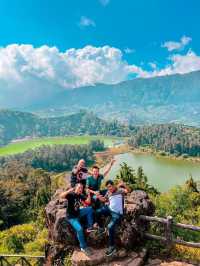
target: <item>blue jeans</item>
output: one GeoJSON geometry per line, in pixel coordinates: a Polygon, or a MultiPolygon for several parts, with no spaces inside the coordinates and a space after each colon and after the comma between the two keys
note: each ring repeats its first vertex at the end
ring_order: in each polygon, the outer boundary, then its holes
{"type": "Polygon", "coordinates": [[[83,230],[83,228],[80,222],[80,218],[85,217],[86,217],[87,223],[87,228],[89,228],[93,226],[93,211],[92,207],[85,207],[80,209],[79,217],[75,218],[69,218],[68,221],[76,232],[77,237],[80,245],[80,248],[84,248],[83,249],[87,247],[83,230]]]}
{"type": "Polygon", "coordinates": [[[120,222],[121,216],[120,214],[116,213],[111,211],[108,206],[104,206],[100,208],[96,211],[96,213],[97,217],[102,215],[105,216],[111,216],[111,219],[108,225],[107,225],[109,236],[109,246],[114,246],[115,233],[115,229],[116,225],[120,222]]]}

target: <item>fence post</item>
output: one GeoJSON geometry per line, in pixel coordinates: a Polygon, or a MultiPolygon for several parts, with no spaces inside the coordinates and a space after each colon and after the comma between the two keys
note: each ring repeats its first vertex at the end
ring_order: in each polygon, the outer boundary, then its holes
{"type": "Polygon", "coordinates": [[[165,227],[165,231],[166,243],[168,251],[170,250],[173,242],[173,234],[172,229],[173,221],[173,217],[171,216],[167,216],[167,222],[165,227]]]}

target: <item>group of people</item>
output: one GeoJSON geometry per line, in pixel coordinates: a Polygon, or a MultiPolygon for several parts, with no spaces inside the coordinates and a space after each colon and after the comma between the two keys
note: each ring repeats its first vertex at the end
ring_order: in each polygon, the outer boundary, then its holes
{"type": "Polygon", "coordinates": [[[120,221],[124,212],[124,195],[130,190],[122,181],[116,186],[112,180],[107,180],[105,184],[105,189],[101,189],[102,182],[111,169],[115,161],[112,159],[103,175],[100,172],[98,166],[93,166],[91,173],[87,168],[83,159],[81,159],[72,171],[71,178],[71,187],[66,191],[61,193],[60,198],[68,200],[67,214],[67,218],[72,227],[75,231],[78,239],[81,250],[89,256],[91,252],[87,245],[85,238],[85,233],[88,234],[95,230],[100,235],[108,232],[109,239],[108,248],[106,252],[106,256],[111,256],[116,252],[115,243],[115,230],[116,226],[120,221]],[[101,220],[102,216],[110,216],[110,221],[104,229],[101,220]],[[85,226],[81,221],[83,217],[86,222],[85,226]]]}

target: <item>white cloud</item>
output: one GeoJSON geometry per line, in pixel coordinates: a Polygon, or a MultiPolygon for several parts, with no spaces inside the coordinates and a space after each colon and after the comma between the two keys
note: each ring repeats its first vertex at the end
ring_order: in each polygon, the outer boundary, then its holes
{"type": "Polygon", "coordinates": [[[100,3],[104,6],[108,5],[110,1],[111,0],[99,0],[100,3]]]}
{"type": "Polygon", "coordinates": [[[156,63],[152,62],[150,62],[149,65],[152,69],[156,69],[157,67],[156,63]]]}
{"type": "Polygon", "coordinates": [[[138,74],[143,73],[142,69],[134,65],[129,65],[122,57],[123,55],[120,49],[108,46],[99,47],[87,46],[81,49],[70,49],[64,52],[61,52],[55,47],[42,46],[38,48],[35,48],[31,45],[22,45],[12,44],[0,49],[0,81],[5,81],[9,86],[13,85],[16,88],[18,83],[22,87],[26,84],[27,88],[31,89],[35,81],[48,82],[57,86],[68,88],[74,88],[87,85],[91,85],[97,83],[116,83],[125,80],[129,74],[133,73],[138,74]]]}
{"type": "Polygon", "coordinates": [[[188,73],[194,71],[200,70],[200,57],[191,50],[184,55],[179,54],[175,54],[173,55],[169,58],[170,62],[168,65],[161,69],[154,69],[154,71],[151,71],[147,73],[140,75],[143,77],[151,77],[168,75],[177,74],[183,74],[188,73]]]}
{"type": "Polygon", "coordinates": [[[10,101],[11,97],[13,102],[22,101],[28,105],[28,101],[32,102],[33,99],[40,99],[41,95],[45,97],[52,94],[57,91],[91,85],[98,83],[114,84],[125,80],[131,76],[142,77],[146,78],[150,77],[168,75],[179,73],[183,74],[191,71],[200,70],[200,56],[189,50],[185,55],[177,54],[172,55],[169,59],[169,63],[160,70],[154,62],[148,63],[152,67],[152,71],[146,71],[143,65],[139,66],[134,64],[128,64],[123,58],[123,54],[121,50],[114,47],[106,46],[101,47],[87,46],[81,49],[70,49],[63,52],[59,51],[56,47],[43,46],[35,48],[31,45],[22,45],[14,44],[0,48],[0,106],[7,101],[5,97],[10,101]]]}
{"type": "Polygon", "coordinates": [[[163,48],[167,48],[168,51],[179,50],[181,50],[182,49],[192,41],[192,38],[185,36],[183,36],[180,40],[180,42],[168,41],[163,44],[162,45],[163,48]]]}
{"type": "Polygon", "coordinates": [[[130,54],[135,52],[135,49],[133,49],[128,47],[124,49],[124,51],[126,54],[130,54]]]}
{"type": "Polygon", "coordinates": [[[91,19],[85,16],[81,16],[79,24],[81,27],[89,27],[90,26],[95,27],[96,25],[96,23],[91,19]]]}

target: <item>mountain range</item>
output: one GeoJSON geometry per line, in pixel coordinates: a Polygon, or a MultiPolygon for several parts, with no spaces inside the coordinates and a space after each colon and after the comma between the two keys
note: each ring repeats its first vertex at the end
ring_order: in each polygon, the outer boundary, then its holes
{"type": "Polygon", "coordinates": [[[21,110],[30,111],[38,113],[43,116],[58,116],[80,111],[82,108],[93,112],[105,119],[115,119],[137,125],[143,124],[164,123],[169,123],[173,122],[197,126],[200,126],[200,70],[186,74],[180,74],[150,78],[139,78],[122,82],[117,84],[110,85],[106,84],[100,84],[68,90],[61,89],[50,95],[43,95],[36,100],[27,105],[16,104],[11,107],[21,110]]]}

